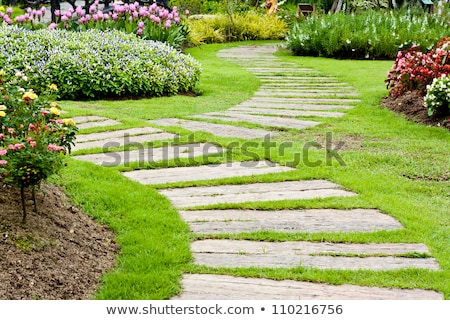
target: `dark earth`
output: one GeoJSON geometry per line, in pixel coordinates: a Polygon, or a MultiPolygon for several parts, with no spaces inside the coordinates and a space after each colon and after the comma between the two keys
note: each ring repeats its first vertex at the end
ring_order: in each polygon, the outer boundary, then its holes
{"type": "Polygon", "coordinates": [[[415,92],[410,91],[396,98],[390,97],[385,97],[382,102],[383,106],[395,112],[404,116],[409,120],[429,126],[435,126],[443,128],[450,130],[450,112],[443,114],[435,115],[429,118],[427,110],[424,105],[423,97],[415,92]]]}
{"type": "MultiPolygon", "coordinates": [[[[33,211],[32,200],[27,201],[28,216],[26,224],[22,224],[20,190],[3,183],[0,175],[0,299],[7,300],[36,299],[59,300],[92,299],[100,285],[102,275],[115,267],[115,259],[120,250],[114,239],[114,235],[112,231],[87,216],[72,204],[61,188],[53,185],[43,184],[36,195],[39,214],[33,211]]],[[[398,98],[387,97],[383,99],[382,105],[410,120],[429,126],[436,126],[450,130],[450,115],[429,117],[423,105],[423,98],[412,91],[398,98]]],[[[31,199],[31,191],[25,197],[31,199]]]]}
{"type": "MultiPolygon", "coordinates": [[[[43,184],[36,194],[38,213],[34,212],[33,201],[27,200],[27,223],[22,224],[22,216],[20,190],[2,183],[0,178],[0,299],[7,300],[36,299],[57,300],[69,300],[92,299],[100,284],[101,275],[115,267],[115,257],[120,251],[114,240],[114,234],[108,229],[82,213],[79,209],[72,205],[67,197],[59,187],[43,184]]],[[[27,199],[31,199],[31,191],[26,194],[27,199]]]]}

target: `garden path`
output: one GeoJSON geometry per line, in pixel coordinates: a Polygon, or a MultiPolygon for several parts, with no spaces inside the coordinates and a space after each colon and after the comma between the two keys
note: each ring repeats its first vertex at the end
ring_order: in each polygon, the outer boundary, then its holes
{"type": "MultiPolygon", "coordinates": [[[[296,68],[294,64],[274,64],[277,47],[273,45],[245,46],[219,51],[220,58],[236,62],[258,77],[262,85],[253,98],[225,111],[195,115],[188,119],[159,119],[148,122],[159,127],[177,126],[192,131],[206,131],[218,136],[261,140],[269,134],[276,136],[280,129],[300,130],[320,124],[320,118],[343,116],[357,99],[357,93],[347,84],[308,68],[296,68]]],[[[192,232],[201,235],[225,233],[230,234],[267,230],[281,232],[367,232],[396,230],[404,228],[396,219],[375,209],[315,209],[262,211],[237,209],[220,209],[222,205],[275,200],[291,200],[336,197],[355,197],[356,193],[330,181],[322,180],[307,180],[208,186],[184,187],[159,189],[179,211],[181,216],[190,226],[192,232]]],[[[439,266],[425,245],[406,243],[370,243],[366,244],[298,241],[282,242],[218,239],[195,240],[191,245],[195,263],[211,267],[309,268],[351,270],[393,270],[412,267],[438,271],[439,266]],[[416,259],[413,254],[424,257],[416,259]]],[[[443,299],[442,294],[431,290],[384,288],[349,285],[332,285],[289,280],[272,280],[261,278],[246,278],[215,274],[185,274],[181,280],[182,291],[175,299],[286,299],[443,299]]],[[[164,184],[185,181],[207,180],[231,177],[287,172],[294,169],[267,161],[230,162],[221,164],[133,171],[122,173],[127,177],[144,184],[164,184]]],[[[163,159],[223,153],[225,148],[207,142],[176,146],[167,146],[119,152],[114,154],[100,153],[74,157],[102,165],[112,165],[107,160],[114,157],[121,163],[136,161],[155,161],[163,159]]],[[[125,140],[124,132],[115,130],[107,133],[81,135],[77,149],[98,147],[109,141],[120,147],[119,139],[125,140]]],[[[171,134],[160,129],[147,127],[127,130],[128,141],[150,141],[175,138],[171,134]]],[[[85,123],[103,125],[108,119],[91,119],[85,123]]]]}

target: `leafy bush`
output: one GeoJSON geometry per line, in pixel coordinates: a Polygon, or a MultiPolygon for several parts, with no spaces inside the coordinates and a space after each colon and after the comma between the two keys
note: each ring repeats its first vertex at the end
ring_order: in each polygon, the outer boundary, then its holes
{"type": "Polygon", "coordinates": [[[58,172],[63,166],[64,155],[69,152],[74,140],[77,129],[72,119],[59,119],[60,111],[57,104],[50,100],[58,88],[52,83],[39,97],[28,85],[28,78],[22,72],[18,72],[13,76],[0,69],[0,171],[5,181],[13,184],[21,189],[24,223],[26,218],[26,211],[23,192],[25,188],[32,187],[39,185],[41,181],[58,172]],[[11,80],[6,81],[7,77],[11,80]]]}
{"type": "Polygon", "coordinates": [[[302,55],[364,59],[392,59],[396,57],[398,51],[409,47],[414,44],[422,48],[431,49],[437,40],[447,35],[450,31],[450,25],[439,15],[415,14],[411,11],[393,10],[388,11],[376,10],[368,10],[358,14],[349,15],[344,13],[308,17],[305,21],[294,24],[289,31],[286,46],[297,55],[302,55]]]}
{"type": "Polygon", "coordinates": [[[35,89],[37,93],[45,91],[48,86],[53,83],[57,85],[59,98],[66,99],[87,98],[96,98],[133,95],[150,97],[154,96],[171,95],[192,90],[198,82],[201,70],[199,63],[191,57],[183,54],[166,44],[158,42],[139,39],[134,35],[117,31],[105,32],[98,30],[90,30],[83,32],[74,32],[63,30],[46,30],[30,31],[14,26],[0,26],[0,68],[7,68],[23,72],[28,78],[31,86],[35,89]]]}
{"type": "Polygon", "coordinates": [[[237,13],[232,15],[231,22],[227,15],[223,14],[212,15],[196,18],[192,17],[188,20],[188,24],[190,32],[190,42],[195,45],[206,43],[217,43],[231,41],[256,40],[266,40],[270,39],[277,40],[283,39],[286,35],[287,31],[287,26],[285,22],[280,19],[275,15],[262,15],[253,11],[249,11],[243,14],[237,13]]]}
{"type": "Polygon", "coordinates": [[[450,72],[450,61],[448,61],[450,45],[450,38],[443,38],[438,43],[430,52],[426,53],[422,52],[420,48],[415,45],[408,49],[398,53],[397,58],[390,71],[386,80],[386,84],[391,96],[396,97],[408,91],[418,91],[419,94],[425,95],[428,87],[435,78],[439,78],[443,75],[448,75],[450,72]]]}
{"type": "Polygon", "coordinates": [[[424,102],[425,106],[428,110],[428,115],[431,116],[435,114],[441,114],[445,115],[450,113],[450,79],[445,73],[441,77],[433,79],[432,84],[427,86],[427,93],[424,98],[424,102]]]}

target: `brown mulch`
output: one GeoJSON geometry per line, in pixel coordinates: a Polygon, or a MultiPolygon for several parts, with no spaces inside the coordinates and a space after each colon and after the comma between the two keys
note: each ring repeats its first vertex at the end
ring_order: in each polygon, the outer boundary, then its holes
{"type": "MultiPolygon", "coordinates": [[[[92,299],[99,286],[101,276],[115,266],[115,258],[119,251],[119,247],[114,241],[114,236],[113,232],[84,214],[76,207],[70,204],[69,200],[60,188],[52,185],[43,185],[36,193],[37,205],[39,213],[34,212],[31,200],[27,200],[27,223],[22,225],[22,215],[20,195],[20,190],[3,183],[0,178],[0,299],[7,300],[35,299],[58,300],[92,299]]],[[[31,191],[26,194],[27,199],[31,199],[31,191]]]]}
{"type": "Polygon", "coordinates": [[[435,126],[444,128],[450,131],[450,114],[444,114],[436,115],[429,117],[427,110],[424,106],[423,97],[415,92],[407,92],[401,96],[394,98],[390,96],[384,98],[382,102],[383,106],[395,112],[402,114],[409,120],[429,126],[435,126]]]}

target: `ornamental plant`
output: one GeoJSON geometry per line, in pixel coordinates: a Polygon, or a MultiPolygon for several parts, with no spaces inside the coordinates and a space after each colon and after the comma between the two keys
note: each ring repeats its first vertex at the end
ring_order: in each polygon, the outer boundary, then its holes
{"type": "Polygon", "coordinates": [[[38,94],[46,89],[52,83],[58,86],[58,99],[99,98],[111,98],[121,96],[151,97],[175,94],[192,90],[196,85],[199,79],[201,71],[201,66],[195,59],[162,42],[141,39],[134,35],[115,30],[107,32],[93,29],[82,32],[75,32],[64,30],[44,30],[30,31],[17,26],[0,26],[0,68],[8,67],[14,69],[19,70],[27,74],[31,86],[38,94]]]}
{"type": "Polygon", "coordinates": [[[180,48],[182,44],[186,41],[188,30],[184,24],[176,6],[170,10],[160,7],[154,3],[149,6],[141,5],[137,2],[123,5],[113,4],[113,10],[106,13],[99,9],[99,1],[97,0],[89,7],[87,13],[80,5],[75,9],[71,8],[65,12],[55,11],[55,15],[57,19],[57,23],[44,24],[40,23],[45,12],[45,7],[39,10],[27,9],[25,14],[15,18],[14,21],[25,28],[34,30],[43,28],[56,29],[63,29],[75,31],[82,31],[92,29],[105,30],[119,30],[128,33],[133,33],[144,39],[164,42],[168,43],[176,48],[180,48]]]}
{"type": "Polygon", "coordinates": [[[390,96],[397,97],[408,91],[417,91],[420,95],[425,95],[427,91],[427,87],[432,83],[434,78],[439,78],[443,75],[448,75],[450,72],[450,62],[449,58],[450,42],[450,38],[442,38],[429,53],[423,53],[419,46],[414,45],[410,48],[404,51],[399,52],[396,60],[388,74],[386,81],[386,85],[390,92],[390,96]]]}
{"type": "Polygon", "coordinates": [[[6,182],[20,188],[23,214],[22,221],[26,222],[26,210],[24,192],[25,188],[31,188],[36,212],[35,187],[52,175],[57,173],[64,165],[65,154],[70,153],[71,147],[74,143],[77,127],[72,119],[60,119],[60,110],[58,104],[52,100],[57,90],[56,85],[52,84],[46,90],[38,95],[28,86],[28,78],[24,73],[19,71],[12,75],[0,69],[0,178],[6,182]]]}
{"type": "Polygon", "coordinates": [[[424,98],[424,104],[428,111],[428,116],[439,115],[446,115],[450,113],[450,79],[445,73],[438,78],[433,79],[432,84],[427,86],[427,93],[424,98]]]}

